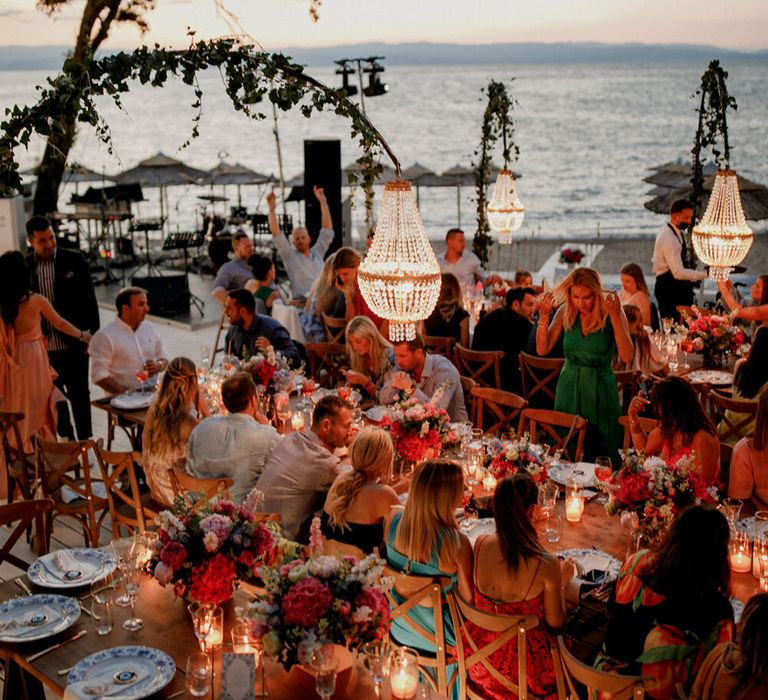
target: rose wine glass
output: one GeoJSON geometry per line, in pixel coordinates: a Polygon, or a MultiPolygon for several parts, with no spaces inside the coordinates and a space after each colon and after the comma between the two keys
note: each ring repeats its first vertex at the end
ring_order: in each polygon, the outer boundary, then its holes
{"type": "Polygon", "coordinates": [[[686,337],[681,340],[680,344],[680,348],[683,352],[683,362],[681,366],[683,368],[689,368],[690,366],[687,359],[689,353],[693,351],[693,341],[688,337],[686,337]]]}
{"type": "Polygon", "coordinates": [[[135,373],[136,379],[141,383],[140,391],[146,391],[146,383],[150,376],[149,369],[149,361],[144,361],[141,368],[135,373]]]}
{"type": "Polygon", "coordinates": [[[604,505],[609,501],[606,493],[607,483],[613,474],[612,463],[610,457],[600,456],[595,459],[595,477],[602,483],[601,492],[597,498],[597,502],[604,505]]]}

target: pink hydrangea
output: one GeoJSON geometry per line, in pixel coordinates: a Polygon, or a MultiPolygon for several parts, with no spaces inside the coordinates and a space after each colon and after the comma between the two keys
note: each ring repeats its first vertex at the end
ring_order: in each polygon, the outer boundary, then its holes
{"type": "Polygon", "coordinates": [[[283,607],[285,623],[289,625],[298,625],[304,627],[314,627],[330,608],[333,602],[333,595],[328,585],[313,577],[308,577],[297,582],[288,590],[283,599],[283,607]]]}
{"type": "Polygon", "coordinates": [[[232,522],[230,518],[224,515],[214,513],[200,521],[200,526],[205,534],[211,533],[215,534],[218,539],[220,547],[227,539],[232,529],[232,522]]]}

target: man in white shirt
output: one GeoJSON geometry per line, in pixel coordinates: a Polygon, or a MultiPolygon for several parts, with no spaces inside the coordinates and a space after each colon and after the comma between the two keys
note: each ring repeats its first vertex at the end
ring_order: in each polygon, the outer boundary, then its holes
{"type": "Polygon", "coordinates": [[[328,491],[339,471],[340,459],[333,453],[336,449],[349,446],[354,436],[352,404],[332,394],[320,400],[313,411],[311,431],[303,432],[296,431],[285,436],[274,449],[255,486],[265,495],[263,508],[266,512],[281,514],[280,525],[285,538],[301,542],[307,542],[311,518],[322,507],[328,491]]]}
{"type": "Polygon", "coordinates": [[[320,275],[323,269],[324,256],[334,239],[333,222],[323,188],[315,186],[313,190],[321,208],[321,228],[314,246],[311,245],[311,239],[306,227],[297,227],[293,229],[290,244],[280,228],[275,208],[276,204],[275,192],[271,192],[266,196],[269,209],[268,219],[276,249],[283,262],[290,281],[293,299],[304,299],[308,296],[311,286],[320,275]]]}
{"type": "Polygon", "coordinates": [[[222,401],[229,415],[217,415],[206,418],[194,428],[190,436],[188,446],[187,467],[191,474],[200,478],[211,478],[226,477],[235,480],[230,492],[234,503],[242,503],[255,485],[268,459],[281,437],[258,410],[258,400],[255,383],[249,373],[238,372],[226,379],[221,386],[222,401]]]}
{"type": "Polygon", "coordinates": [[[138,287],[128,287],[120,290],[116,298],[117,318],[94,335],[89,346],[91,361],[91,380],[108,394],[113,395],[140,388],[143,383],[139,377],[145,371],[149,381],[163,370],[167,363],[160,339],[152,325],[144,320],[149,310],[146,291],[138,287]]]}
{"type": "Polygon", "coordinates": [[[234,234],[232,238],[232,246],[234,253],[234,258],[221,266],[214,281],[211,293],[220,303],[223,307],[226,302],[228,292],[245,287],[248,282],[254,280],[252,268],[248,261],[254,253],[254,245],[247,233],[241,231],[234,234]]]}
{"type": "Polygon", "coordinates": [[[684,261],[688,249],[682,232],[691,226],[693,218],[693,206],[689,201],[680,199],[672,203],[670,210],[670,221],[661,228],[656,237],[653,258],[653,271],[656,276],[655,290],[660,316],[678,321],[680,316],[676,306],[690,306],[694,299],[693,283],[707,278],[707,273],[685,267],[684,261]]]}
{"type": "Polygon", "coordinates": [[[473,253],[466,250],[466,241],[464,232],[457,228],[451,228],[446,235],[446,252],[437,258],[442,273],[453,273],[458,280],[463,290],[469,287],[474,287],[478,281],[482,282],[486,285],[502,281],[497,275],[487,275],[482,266],[480,259],[473,253]]]}

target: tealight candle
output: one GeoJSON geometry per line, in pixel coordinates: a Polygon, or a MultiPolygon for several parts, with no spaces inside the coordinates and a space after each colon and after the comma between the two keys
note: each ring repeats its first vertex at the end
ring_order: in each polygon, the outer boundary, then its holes
{"type": "Polygon", "coordinates": [[[223,642],[223,621],[224,617],[222,608],[216,607],[212,615],[210,630],[206,636],[205,641],[207,646],[220,646],[223,642]]]}
{"type": "Polygon", "coordinates": [[[743,573],[752,571],[752,558],[751,543],[749,538],[746,533],[739,532],[735,532],[732,536],[730,547],[730,563],[732,571],[743,573]]]}
{"type": "Polygon", "coordinates": [[[302,412],[294,412],[291,419],[291,424],[294,431],[303,431],[305,424],[304,416],[302,412]]]}
{"type": "Polygon", "coordinates": [[[490,473],[487,473],[482,482],[483,488],[488,491],[494,491],[496,487],[497,483],[496,478],[490,473]]]}
{"type": "Polygon", "coordinates": [[[571,496],[566,499],[565,506],[566,519],[570,522],[580,522],[584,509],[584,501],[583,497],[577,496],[571,496]]]}
{"type": "Polygon", "coordinates": [[[418,685],[418,680],[405,669],[401,669],[391,676],[391,689],[393,697],[406,699],[415,697],[418,685]]]}
{"type": "Polygon", "coordinates": [[[731,555],[730,559],[731,567],[735,572],[750,572],[752,565],[751,558],[748,554],[738,551],[731,555]]]}
{"type": "Polygon", "coordinates": [[[418,655],[413,651],[405,647],[401,647],[392,661],[392,666],[390,676],[391,691],[392,697],[399,698],[405,700],[415,697],[418,687],[418,655]]]}

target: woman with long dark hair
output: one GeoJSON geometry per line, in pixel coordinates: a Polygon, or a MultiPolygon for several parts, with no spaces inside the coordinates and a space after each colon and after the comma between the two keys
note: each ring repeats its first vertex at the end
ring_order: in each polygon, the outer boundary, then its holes
{"type": "Polygon", "coordinates": [[[647,455],[658,455],[673,466],[685,459],[690,459],[694,469],[698,470],[708,485],[716,484],[720,474],[720,449],[715,426],[703,410],[697,394],[688,382],[681,377],[665,377],[653,386],[650,401],[639,395],[632,399],[628,411],[633,446],[647,455]],[[655,418],[659,419],[659,426],[646,435],[639,421],[640,414],[650,403],[655,418]]]}
{"type": "MultiPolygon", "coordinates": [[[[547,552],[541,544],[531,518],[537,503],[538,489],[532,478],[526,474],[517,474],[499,482],[494,493],[493,505],[496,533],[478,537],[474,547],[474,606],[481,610],[504,615],[533,615],[539,618],[541,626],[526,633],[527,651],[528,687],[536,697],[557,698],[555,673],[551,653],[551,640],[545,629],[545,624],[551,628],[559,628],[565,622],[565,602],[562,588],[574,574],[571,562],[564,563],[562,572],[557,558],[547,552]]],[[[489,663],[502,675],[517,684],[518,657],[517,642],[515,638],[491,654],[489,663]]],[[[509,691],[501,685],[483,665],[475,664],[468,669],[468,675],[475,687],[481,689],[484,697],[501,700],[509,695],[509,691]]],[[[498,637],[498,633],[483,630],[470,624],[469,629],[473,640],[480,646],[485,646],[498,637]]]]}
{"type": "Polygon", "coordinates": [[[440,294],[435,308],[432,313],[424,322],[424,330],[426,335],[452,338],[465,347],[469,347],[469,315],[462,305],[462,293],[458,279],[451,273],[442,273],[440,294]]]}
{"type": "Polygon", "coordinates": [[[655,698],[676,698],[676,684],[681,683],[688,690],[704,657],[717,644],[733,638],[733,610],[730,603],[729,528],[725,517],[716,509],[693,505],[678,516],[659,545],[651,550],[641,550],[627,559],[620,572],[614,595],[608,606],[609,619],[603,650],[596,664],[601,669],[654,678],[648,694],[655,698]]]}

